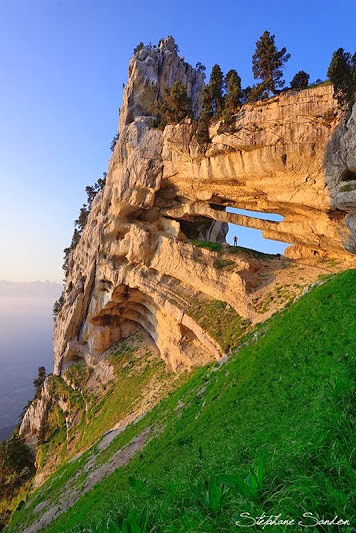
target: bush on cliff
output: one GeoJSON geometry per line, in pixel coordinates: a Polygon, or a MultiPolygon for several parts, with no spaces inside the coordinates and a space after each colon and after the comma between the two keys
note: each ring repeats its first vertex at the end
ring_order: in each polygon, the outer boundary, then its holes
{"type": "MultiPolygon", "coordinates": [[[[77,245],[87,222],[89,214],[91,210],[93,202],[96,196],[104,187],[106,183],[107,173],[103,171],[103,177],[98,179],[92,186],[86,186],[87,203],[82,206],[79,213],[78,219],[75,220],[74,225],[74,229],[70,246],[64,249],[64,253],[62,269],[65,271],[65,278],[68,275],[69,261],[70,254],[77,245]]],[[[55,302],[55,306],[53,309],[53,315],[56,316],[64,302],[64,293],[63,295],[63,301],[60,299],[55,302]]],[[[118,134],[115,143],[115,145],[118,139],[118,134]]]]}
{"type": "Polygon", "coordinates": [[[64,290],[63,290],[59,298],[54,302],[52,312],[54,320],[55,319],[59,313],[62,308],[64,304],[64,290]]]}

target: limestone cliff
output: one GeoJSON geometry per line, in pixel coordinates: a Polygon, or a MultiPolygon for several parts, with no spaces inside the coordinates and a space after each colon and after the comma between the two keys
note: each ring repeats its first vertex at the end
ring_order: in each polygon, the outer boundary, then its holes
{"type": "MultiPolygon", "coordinates": [[[[261,262],[252,256],[229,256],[223,245],[223,256],[194,244],[193,239],[224,242],[228,222],[262,230],[265,237],[291,243],[286,253],[290,257],[339,257],[346,261],[356,252],[356,146],[356,106],[346,122],[338,112],[331,85],[324,85],[298,92],[289,91],[268,100],[243,105],[228,128],[220,123],[212,124],[210,131],[211,143],[206,147],[199,146],[194,136],[195,122],[187,119],[183,124],[168,126],[162,131],[153,127],[158,100],[164,88],[179,80],[183,82],[191,99],[194,117],[200,112],[203,76],[177,56],[174,39],[168,38],[156,49],[143,48],[131,60],[120,114],[119,139],[109,164],[105,188],[95,199],[80,241],[70,256],[64,304],[56,320],[54,332],[54,373],[60,376],[73,361],[84,360],[94,368],[100,355],[122,338],[143,330],[153,339],[161,357],[174,371],[222,357],[228,348],[201,319],[200,311],[218,302],[223,303],[224,311],[240,318],[242,326],[258,321],[254,296],[257,272],[261,269],[261,262]],[[227,206],[283,215],[283,222],[270,221],[226,212],[227,206]]],[[[20,431],[27,435],[37,432],[45,407],[38,401],[38,413],[35,406],[28,411],[20,431]]]]}

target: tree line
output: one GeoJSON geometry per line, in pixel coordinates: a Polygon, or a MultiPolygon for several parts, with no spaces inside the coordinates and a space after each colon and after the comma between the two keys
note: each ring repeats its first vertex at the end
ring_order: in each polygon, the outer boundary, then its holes
{"type": "MultiPolygon", "coordinates": [[[[103,177],[98,179],[92,186],[88,185],[85,189],[87,197],[87,202],[83,204],[80,209],[78,217],[74,222],[74,229],[70,245],[64,249],[64,261],[62,267],[64,271],[66,280],[68,274],[69,258],[71,253],[77,245],[80,239],[87,222],[92,206],[94,200],[97,194],[105,187],[107,174],[105,171],[103,177]]],[[[65,297],[64,288],[60,296],[54,303],[52,311],[54,320],[56,318],[64,303],[65,297]]],[[[111,150],[113,151],[119,136],[117,134],[113,140],[111,146],[111,150]]]]}
{"type": "MultiPolygon", "coordinates": [[[[209,125],[213,119],[221,119],[225,125],[229,123],[242,104],[261,100],[280,93],[284,88],[283,70],[290,57],[285,47],[278,49],[275,42],[275,36],[266,30],[256,43],[256,48],[252,58],[252,71],[256,84],[242,88],[241,78],[236,70],[232,69],[225,76],[217,63],[213,66],[208,84],[204,87],[202,98],[202,109],[197,122],[196,138],[201,145],[209,142],[209,125]]],[[[340,47],[333,55],[326,75],[334,86],[334,91],[340,107],[350,106],[354,103],[356,88],[356,54],[352,55],[340,47]]],[[[163,129],[167,124],[176,124],[187,118],[192,118],[191,101],[182,82],[178,81],[166,89],[158,104],[158,117],[154,125],[163,129]]],[[[302,90],[309,86],[310,75],[303,70],[296,73],[287,89],[302,90]]],[[[206,67],[197,62],[196,69],[205,75],[206,67]]],[[[318,79],[315,84],[322,83],[318,79]]]]}
{"type": "MultiPolygon", "coordinates": [[[[64,253],[62,269],[64,270],[65,276],[65,281],[68,275],[68,264],[70,255],[77,245],[80,239],[87,222],[92,206],[94,200],[96,196],[104,187],[106,183],[107,173],[104,171],[102,177],[97,180],[93,185],[86,186],[85,191],[87,196],[87,200],[80,209],[78,217],[74,222],[74,229],[70,245],[64,249],[64,253]]],[[[52,310],[54,320],[55,319],[63,306],[65,298],[64,288],[59,298],[55,301],[52,310]]],[[[117,132],[112,139],[110,147],[111,152],[114,151],[119,138],[119,133],[117,132]]]]}

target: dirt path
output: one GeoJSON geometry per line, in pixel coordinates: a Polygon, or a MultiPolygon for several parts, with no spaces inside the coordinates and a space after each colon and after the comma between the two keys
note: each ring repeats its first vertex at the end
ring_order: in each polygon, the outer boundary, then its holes
{"type": "MultiPolygon", "coordinates": [[[[46,527],[56,518],[77,502],[82,495],[90,490],[94,485],[108,476],[117,468],[124,466],[132,459],[137,452],[141,451],[147,442],[151,434],[152,427],[149,426],[131,440],[129,444],[116,452],[106,463],[98,467],[96,463],[96,455],[92,451],[85,463],[67,483],[63,488],[58,501],[52,502],[48,500],[39,504],[34,512],[36,514],[44,511],[44,513],[35,524],[19,531],[29,533],[36,533],[46,527]],[[79,486],[78,480],[83,473],[88,474],[83,485],[79,486]]],[[[118,434],[113,432],[115,437],[118,434]]]]}

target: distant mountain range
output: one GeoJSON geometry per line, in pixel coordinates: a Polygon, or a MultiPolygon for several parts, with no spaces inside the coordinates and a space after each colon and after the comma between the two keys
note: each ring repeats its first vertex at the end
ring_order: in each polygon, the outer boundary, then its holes
{"type": "Polygon", "coordinates": [[[62,288],[60,284],[53,282],[46,281],[44,282],[39,281],[31,282],[15,282],[4,280],[0,280],[0,298],[4,296],[9,297],[33,297],[37,298],[40,297],[53,298],[51,297],[57,298],[62,288]]]}

